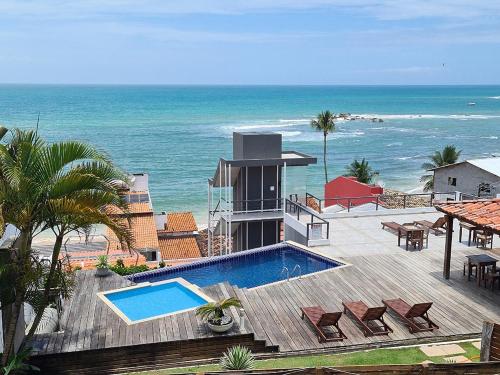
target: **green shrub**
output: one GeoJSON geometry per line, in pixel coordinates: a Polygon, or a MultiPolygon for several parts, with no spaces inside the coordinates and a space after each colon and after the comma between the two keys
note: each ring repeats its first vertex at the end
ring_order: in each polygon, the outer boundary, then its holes
{"type": "Polygon", "coordinates": [[[248,348],[241,346],[237,345],[229,349],[223,356],[220,361],[220,365],[223,369],[228,370],[241,370],[252,369],[254,366],[254,356],[248,348]]]}
{"type": "Polygon", "coordinates": [[[96,268],[100,269],[101,268],[107,268],[109,267],[108,262],[108,257],[105,255],[101,255],[97,257],[98,262],[96,266],[96,268]]]}
{"type": "Polygon", "coordinates": [[[112,271],[122,276],[130,275],[133,274],[141,272],[148,271],[150,268],[146,265],[139,265],[127,266],[129,267],[124,266],[122,261],[121,266],[117,261],[117,264],[108,268],[112,271]]]}

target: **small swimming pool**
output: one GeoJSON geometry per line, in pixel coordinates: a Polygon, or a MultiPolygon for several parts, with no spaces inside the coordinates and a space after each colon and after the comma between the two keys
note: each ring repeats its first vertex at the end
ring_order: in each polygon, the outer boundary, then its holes
{"type": "Polygon", "coordinates": [[[291,277],[310,274],[342,266],[343,264],[330,258],[325,257],[311,251],[285,243],[262,248],[235,253],[227,256],[215,257],[189,264],[150,271],[129,276],[130,279],[136,282],[155,282],[180,277],[200,287],[204,287],[227,281],[232,285],[242,288],[251,288],[279,281],[286,280],[287,276],[284,266],[288,269],[291,277]]]}
{"type": "Polygon", "coordinates": [[[193,309],[205,304],[214,300],[205,295],[194,286],[179,278],[157,283],[145,283],[126,288],[98,293],[99,297],[116,313],[129,324],[132,324],[193,309]]]}

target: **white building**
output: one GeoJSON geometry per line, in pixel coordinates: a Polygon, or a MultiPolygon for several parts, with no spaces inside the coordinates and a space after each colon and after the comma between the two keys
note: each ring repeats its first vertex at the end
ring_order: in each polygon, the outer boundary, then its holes
{"type": "Polygon", "coordinates": [[[499,195],[500,193],[500,157],[487,158],[467,160],[453,164],[433,169],[434,173],[434,192],[444,192],[457,191],[468,195],[489,197],[499,195]]]}

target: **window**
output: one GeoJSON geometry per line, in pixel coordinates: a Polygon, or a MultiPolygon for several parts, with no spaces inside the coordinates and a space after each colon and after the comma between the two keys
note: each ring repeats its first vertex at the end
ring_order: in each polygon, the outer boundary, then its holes
{"type": "Polygon", "coordinates": [[[452,186],[456,186],[456,178],[450,177],[448,177],[448,185],[452,186]]]}

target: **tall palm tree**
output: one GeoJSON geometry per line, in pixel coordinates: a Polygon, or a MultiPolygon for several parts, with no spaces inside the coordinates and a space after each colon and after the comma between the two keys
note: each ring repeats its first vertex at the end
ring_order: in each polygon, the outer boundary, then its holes
{"type": "MultiPolygon", "coordinates": [[[[107,205],[115,205],[126,208],[126,204],[118,192],[123,173],[118,170],[106,156],[92,147],[80,142],[61,142],[48,145],[35,131],[23,130],[14,130],[9,142],[0,145],[0,194],[1,214],[5,222],[14,225],[19,231],[19,235],[13,246],[9,251],[11,260],[10,267],[14,272],[12,300],[8,301],[9,312],[8,319],[5,323],[4,348],[2,363],[3,367],[13,354],[13,346],[17,323],[23,302],[33,296],[32,291],[42,289],[42,294],[38,292],[35,305],[36,318],[29,336],[33,334],[48,303],[51,290],[61,277],[61,268],[57,266],[61,248],[64,238],[70,231],[88,227],[94,224],[104,224],[114,231],[120,239],[130,242],[130,234],[121,221],[107,215],[104,209],[107,205]],[[36,235],[47,230],[52,231],[56,237],[53,249],[52,260],[49,267],[40,267],[31,247],[33,239],[36,235]]],[[[2,306],[7,306],[3,300],[2,306]]]]}
{"type": "Polygon", "coordinates": [[[371,167],[368,162],[363,158],[360,163],[356,158],[352,163],[346,167],[346,174],[343,176],[351,176],[356,177],[359,182],[366,183],[372,183],[373,177],[377,175],[377,173],[373,171],[371,167]]]}
{"type": "Polygon", "coordinates": [[[312,120],[311,123],[312,128],[319,132],[322,132],[324,137],[323,153],[324,165],[325,180],[325,184],[328,183],[327,164],[326,160],[327,148],[327,135],[335,130],[335,125],[334,120],[337,118],[334,114],[327,110],[317,115],[317,118],[312,120]]]}
{"type": "MultiPolygon", "coordinates": [[[[447,165],[456,163],[458,160],[462,150],[457,151],[456,147],[453,145],[447,145],[441,152],[437,151],[432,155],[430,157],[430,162],[423,163],[422,166],[423,169],[428,170],[447,165]]],[[[430,174],[426,174],[421,177],[420,181],[425,182],[424,191],[428,191],[433,190],[434,186],[434,173],[430,174]]]]}

